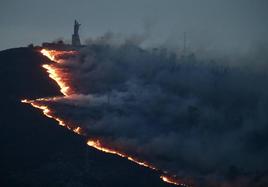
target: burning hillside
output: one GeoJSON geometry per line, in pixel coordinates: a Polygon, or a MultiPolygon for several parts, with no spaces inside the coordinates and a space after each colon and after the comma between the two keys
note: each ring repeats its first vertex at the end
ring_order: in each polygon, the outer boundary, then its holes
{"type": "Polygon", "coordinates": [[[231,69],[220,64],[201,63],[192,56],[184,57],[180,59],[171,53],[157,53],[141,49],[136,46],[126,44],[119,47],[103,45],[92,45],[78,52],[72,51],[57,51],[41,50],[42,54],[53,60],[55,64],[43,65],[50,77],[58,83],[64,96],[22,101],[42,110],[45,115],[58,121],[60,125],[64,126],[76,133],[89,137],[88,145],[106,153],[114,154],[159,172],[163,181],[177,185],[212,186],[228,185],[233,186],[248,186],[255,182],[257,176],[266,172],[266,167],[262,167],[266,160],[267,146],[262,139],[267,128],[265,124],[266,118],[262,114],[268,107],[264,96],[268,93],[262,84],[256,85],[251,83],[260,79],[264,80],[268,79],[264,74],[255,72],[254,68],[250,70],[235,68],[231,69]],[[260,149],[253,151],[256,144],[262,145],[260,149]],[[170,172],[177,175],[171,177],[170,172]],[[254,85],[254,89],[247,85],[254,85]],[[258,168],[259,172],[255,172],[258,168]],[[235,170],[235,174],[231,173],[235,170]]]}
{"type": "MultiPolygon", "coordinates": [[[[112,149],[102,145],[99,140],[89,140],[86,144],[106,153],[114,154],[127,159],[137,164],[151,169],[156,170],[162,174],[160,177],[163,181],[171,184],[183,186],[189,186],[183,183],[179,183],[177,179],[168,176],[166,172],[162,173],[161,171],[145,161],[141,161],[124,153],[112,149]]],[[[39,109],[43,111],[43,114],[49,118],[55,119],[60,125],[65,127],[80,135],[85,135],[82,128],[78,126],[74,126],[74,122],[70,123],[65,122],[64,120],[57,117],[48,106],[38,103],[41,102],[57,100],[57,96],[52,98],[42,98],[34,100],[29,100],[25,99],[21,102],[30,104],[34,107],[39,109]]],[[[61,69],[51,65],[44,64],[42,67],[46,69],[49,75],[49,77],[56,81],[60,88],[62,93],[66,97],[72,97],[73,92],[71,91],[72,89],[68,84],[68,75],[61,71],[61,69]]],[[[59,64],[64,64],[64,61],[62,57],[68,58],[70,56],[76,55],[79,53],[76,51],[62,51],[50,50],[42,49],[40,52],[51,60],[59,64]]]]}
{"type": "MultiPolygon", "coordinates": [[[[56,82],[51,79],[46,71],[42,66],[44,64],[52,65],[56,62],[51,62],[38,51],[32,48],[18,48],[2,51],[0,52],[1,70],[1,96],[2,100],[1,119],[0,123],[1,129],[0,135],[2,152],[0,159],[1,166],[0,170],[1,176],[0,186],[93,186],[128,186],[132,187],[141,186],[157,186],[162,187],[170,185],[161,181],[157,173],[116,156],[102,152],[90,147],[86,143],[88,138],[76,134],[61,126],[57,125],[58,122],[43,115],[40,110],[20,102],[21,98],[27,98],[32,99],[37,98],[50,99],[54,97],[63,96],[56,82]]],[[[48,116],[53,116],[55,111],[41,107],[48,116]]],[[[77,127],[72,130],[78,133],[84,133],[77,127]]]]}

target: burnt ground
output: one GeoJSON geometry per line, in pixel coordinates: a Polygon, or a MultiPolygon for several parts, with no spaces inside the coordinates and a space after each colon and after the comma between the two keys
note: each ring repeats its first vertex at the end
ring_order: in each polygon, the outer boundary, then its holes
{"type": "Polygon", "coordinates": [[[1,98],[0,128],[0,186],[85,186],[96,187],[117,186],[132,187],[143,186],[147,187],[152,186],[171,186],[161,181],[158,174],[153,171],[139,166],[125,159],[116,156],[103,153],[87,146],[86,139],[58,125],[54,120],[46,118],[39,110],[19,101],[24,98],[28,99],[60,95],[59,89],[56,83],[48,77],[41,64],[48,63],[52,63],[32,48],[17,48],[3,51],[0,52],[0,80],[1,90],[0,94],[1,98]]]}

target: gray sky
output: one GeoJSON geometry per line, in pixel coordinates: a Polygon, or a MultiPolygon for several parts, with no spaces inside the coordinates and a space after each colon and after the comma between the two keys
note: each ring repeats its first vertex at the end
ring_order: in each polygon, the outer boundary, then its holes
{"type": "Polygon", "coordinates": [[[216,49],[222,51],[241,49],[245,49],[259,42],[266,42],[268,33],[268,0],[0,0],[0,50],[15,47],[25,46],[31,43],[40,44],[45,41],[52,41],[61,37],[70,41],[74,19],[78,19],[82,24],[80,35],[82,41],[90,37],[95,37],[109,31],[126,35],[137,34],[141,34],[147,31],[151,32],[146,43],[151,44],[166,44],[172,46],[182,46],[183,31],[186,31],[188,35],[189,47],[197,49],[216,49]]]}

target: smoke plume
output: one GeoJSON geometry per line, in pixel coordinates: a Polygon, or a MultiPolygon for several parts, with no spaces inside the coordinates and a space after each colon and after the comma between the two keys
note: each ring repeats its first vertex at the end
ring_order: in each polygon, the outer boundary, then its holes
{"type": "Polygon", "coordinates": [[[142,49],[136,44],[140,42],[124,42],[120,45],[107,44],[107,40],[112,42],[112,36],[108,34],[99,40],[91,40],[89,46],[81,50],[79,55],[65,59],[66,63],[57,64],[56,67],[66,74],[66,78],[76,94],[66,97],[62,97],[49,101],[40,101],[52,108],[56,115],[69,122],[81,126],[89,137],[99,139],[108,146],[152,163],[158,167],[176,174],[181,177],[194,179],[207,186],[256,186],[267,183],[268,143],[268,100],[267,49],[263,46],[246,56],[233,59],[198,60],[194,54],[178,55],[164,48],[154,49],[142,49]]]}

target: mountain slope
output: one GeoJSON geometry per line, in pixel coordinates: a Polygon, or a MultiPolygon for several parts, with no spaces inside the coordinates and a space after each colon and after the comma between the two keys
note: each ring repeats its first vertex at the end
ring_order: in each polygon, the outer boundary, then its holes
{"type": "Polygon", "coordinates": [[[38,110],[20,102],[21,99],[25,98],[29,99],[59,95],[61,94],[56,83],[50,79],[40,64],[51,63],[36,50],[29,48],[18,48],[2,51],[0,53],[1,108],[0,123],[0,142],[1,146],[0,163],[0,186],[89,186],[93,187],[112,186],[171,186],[160,180],[158,174],[148,169],[139,166],[124,159],[111,155],[103,153],[91,148],[86,145],[86,139],[60,126],[53,120],[47,118],[38,110]]]}

